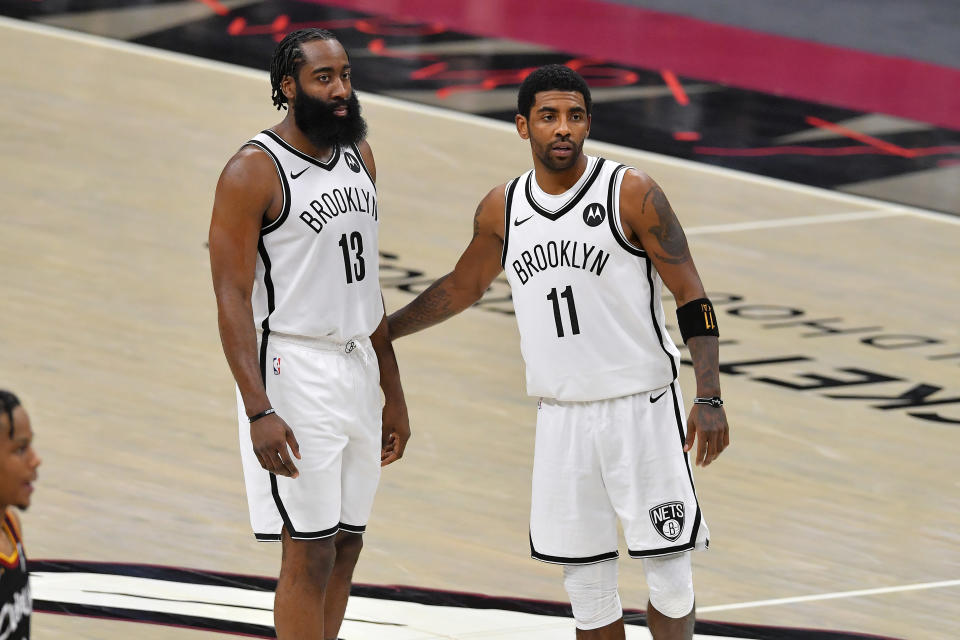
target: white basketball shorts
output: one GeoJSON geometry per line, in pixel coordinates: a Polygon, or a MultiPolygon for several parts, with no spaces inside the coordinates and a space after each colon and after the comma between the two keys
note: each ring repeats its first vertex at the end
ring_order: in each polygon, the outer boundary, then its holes
{"type": "Polygon", "coordinates": [[[284,526],[292,538],[305,540],[329,537],[341,530],[363,534],[369,518],[380,474],[381,426],[382,407],[377,357],[368,338],[352,340],[344,344],[273,334],[268,334],[266,346],[260,349],[267,396],[276,412],[291,428],[299,444],[301,460],[291,457],[299,472],[297,479],[275,475],[262,468],[253,451],[249,422],[238,390],[239,440],[251,523],[256,539],[263,541],[279,541],[284,526]]]}
{"type": "Polygon", "coordinates": [[[685,419],[679,386],[676,381],[664,388],[629,396],[590,402],[564,402],[543,398],[538,413],[533,474],[530,532],[531,555],[538,560],[559,564],[588,564],[618,558],[617,519],[622,525],[630,557],[640,558],[670,554],[697,548],[707,548],[709,533],[697,502],[689,456],[684,453],[685,419]]]}

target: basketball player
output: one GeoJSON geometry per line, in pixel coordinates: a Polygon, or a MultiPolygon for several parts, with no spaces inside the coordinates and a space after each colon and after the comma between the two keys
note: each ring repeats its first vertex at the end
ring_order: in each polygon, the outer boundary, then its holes
{"type": "Polygon", "coordinates": [[[30,638],[32,602],[26,558],[19,520],[12,507],[25,510],[30,506],[33,484],[38,478],[37,469],[41,462],[32,446],[33,434],[29,417],[14,394],[0,389],[0,508],[3,514],[0,538],[0,637],[13,640],[30,638]]]}
{"type": "Polygon", "coordinates": [[[352,91],[350,62],[342,45],[330,31],[309,28],[288,34],[274,51],[271,72],[274,105],[289,108],[283,121],[251,138],[228,162],[217,185],[209,237],[210,254],[223,350],[237,384],[241,450],[252,528],[258,541],[281,541],[283,553],[273,612],[278,639],[336,639],[382,466],[401,458],[410,430],[396,360],[390,343],[378,277],[378,213],[374,160],[356,94],[352,91]]]}
{"type": "Polygon", "coordinates": [[[540,397],[533,472],[530,541],[533,558],[564,566],[564,583],[577,621],[577,638],[620,639],[625,637],[617,580],[617,518],[622,524],[631,558],[642,558],[650,590],[647,624],[656,640],[691,639],[695,618],[690,551],[708,545],[708,531],[697,501],[687,453],[697,441],[696,463],[708,466],[729,443],[728,426],[720,398],[717,325],[679,223],[660,187],[642,171],[582,153],[591,122],[591,96],[584,79],[565,66],[551,65],[536,70],[523,81],[518,96],[517,132],[531,144],[534,170],[490,191],[476,209],[473,238],[453,270],[388,319],[392,338],[408,335],[448,318],[475,303],[503,269],[512,290],[526,368],[528,394],[540,397]],[[694,363],[698,393],[685,423],[677,374],[680,354],[668,335],[661,300],[662,283],[675,295],[679,325],[694,363]]]}

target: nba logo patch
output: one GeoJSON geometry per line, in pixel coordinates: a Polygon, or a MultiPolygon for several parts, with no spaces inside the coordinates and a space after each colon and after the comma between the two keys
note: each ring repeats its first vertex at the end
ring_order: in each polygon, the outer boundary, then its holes
{"type": "Polygon", "coordinates": [[[650,509],[649,513],[652,524],[659,534],[668,541],[673,542],[679,538],[684,527],[684,503],[677,501],[664,503],[650,509]]]}
{"type": "Polygon", "coordinates": [[[274,375],[280,375],[280,371],[281,357],[273,357],[273,371],[274,375]]]}

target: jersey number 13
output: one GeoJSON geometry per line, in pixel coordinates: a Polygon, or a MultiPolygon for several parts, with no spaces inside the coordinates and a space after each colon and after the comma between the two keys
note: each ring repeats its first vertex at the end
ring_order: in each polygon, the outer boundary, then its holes
{"type": "Polygon", "coordinates": [[[348,238],[347,234],[343,234],[338,244],[342,248],[345,271],[346,281],[349,285],[355,281],[359,282],[363,280],[365,276],[365,262],[363,256],[363,248],[362,237],[360,233],[355,231],[350,234],[348,243],[348,238]]]}

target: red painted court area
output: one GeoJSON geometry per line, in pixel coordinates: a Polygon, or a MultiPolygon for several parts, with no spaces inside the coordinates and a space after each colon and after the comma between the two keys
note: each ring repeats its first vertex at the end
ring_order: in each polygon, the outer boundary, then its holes
{"type": "Polygon", "coordinates": [[[382,15],[400,16],[443,23],[451,29],[492,37],[503,37],[545,45],[556,49],[647,68],[662,69],[693,78],[869,112],[879,112],[960,130],[960,70],[917,61],[880,55],[722,25],[676,15],[593,0],[554,0],[548,3],[495,0],[476,2],[465,0],[322,0],[322,3],[382,15]]]}

